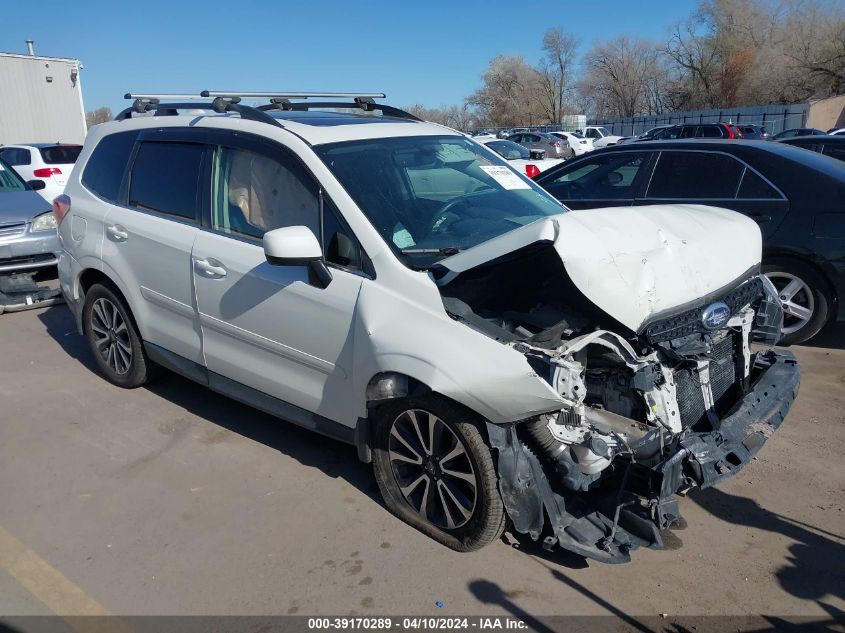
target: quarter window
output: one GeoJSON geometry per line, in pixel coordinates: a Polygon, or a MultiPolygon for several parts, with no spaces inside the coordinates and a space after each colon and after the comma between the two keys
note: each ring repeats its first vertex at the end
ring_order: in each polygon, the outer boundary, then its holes
{"type": "Polygon", "coordinates": [[[198,212],[199,184],[205,146],[199,144],[160,142],[144,142],[140,146],[133,165],[129,191],[129,206],[190,220],[198,221],[198,212]]]}
{"type": "Polygon", "coordinates": [[[740,199],[777,199],[782,198],[780,194],[760,176],[750,169],[746,168],[737,196],[740,199]]]}
{"type": "Polygon", "coordinates": [[[223,232],[259,239],[268,231],[287,226],[306,226],[316,235],[320,235],[319,216],[319,201],[317,187],[310,175],[291,157],[280,155],[278,159],[244,149],[220,148],[217,154],[215,170],[215,201],[212,227],[223,232]]]}
{"type": "Polygon", "coordinates": [[[650,183],[647,198],[678,199],[734,199],[744,167],[740,162],[727,155],[701,152],[671,152],[663,151],[660,155],[650,183]]]}

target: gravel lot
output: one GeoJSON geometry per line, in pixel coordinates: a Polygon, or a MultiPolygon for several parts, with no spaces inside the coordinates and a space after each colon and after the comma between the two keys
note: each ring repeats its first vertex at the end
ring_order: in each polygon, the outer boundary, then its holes
{"type": "Polygon", "coordinates": [[[623,617],[759,613],[842,617],[845,605],[845,327],[829,333],[813,346],[795,348],[804,371],[801,394],[787,421],[747,469],[719,489],[693,493],[680,503],[689,527],[673,533],[668,550],[635,552],[632,564],[609,567],[560,552],[550,555],[527,543],[499,542],[473,554],[455,554],[397,520],[382,507],[369,467],[357,462],[353,448],[327,440],[228,400],[170,373],[149,387],[127,392],[112,386],[96,374],[83,339],[76,334],[68,308],[58,307],[0,316],[0,502],[0,614],[92,613],[139,614],[615,614],[623,617]]]}

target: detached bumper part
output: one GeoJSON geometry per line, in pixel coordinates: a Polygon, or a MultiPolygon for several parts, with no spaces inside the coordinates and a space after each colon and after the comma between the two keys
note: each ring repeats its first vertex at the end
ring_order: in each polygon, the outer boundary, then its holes
{"type": "Polygon", "coordinates": [[[554,490],[543,464],[517,433],[518,424],[504,425],[486,424],[491,444],[497,450],[500,490],[514,529],[537,541],[544,532],[546,515],[551,523],[543,544],[547,549],[557,545],[588,558],[610,563],[629,562],[631,551],[639,547],[662,548],[661,530],[668,528],[680,519],[676,493],[691,486],[710,487],[735,474],[752,458],[783,421],[797,394],[800,381],[800,370],[791,352],[773,350],[757,354],[752,375],[756,376],[752,387],[711,432],[687,432],[668,445],[675,450],[664,460],[650,467],[625,461],[597,489],[582,493],[567,491],[560,494],[554,490]]]}
{"type": "Polygon", "coordinates": [[[33,280],[34,272],[27,273],[0,274],[0,314],[7,312],[14,312],[48,306],[63,302],[60,290],[39,285],[33,280]]]}

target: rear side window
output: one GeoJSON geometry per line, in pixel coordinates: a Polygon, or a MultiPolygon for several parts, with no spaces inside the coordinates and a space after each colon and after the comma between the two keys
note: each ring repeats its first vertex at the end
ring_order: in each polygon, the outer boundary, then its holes
{"type": "Polygon", "coordinates": [[[113,134],[102,138],[94,149],[85,166],[82,176],[82,184],[89,190],[104,200],[114,203],[118,202],[122,180],[132,150],[139,131],[135,130],[113,134]]]}
{"type": "Polygon", "coordinates": [[[646,197],[653,198],[678,199],[734,199],[744,168],[743,164],[729,156],[722,154],[699,152],[664,152],[660,154],[646,197]]]}
{"type": "Polygon", "coordinates": [[[74,164],[77,160],[82,148],[81,146],[69,145],[62,145],[58,146],[39,148],[43,162],[47,164],[74,164]]]}
{"type": "Polygon", "coordinates": [[[694,138],[696,135],[696,130],[697,130],[696,126],[683,126],[680,133],[678,138],[694,138]]]}
{"type": "Polygon", "coordinates": [[[720,138],[723,136],[722,131],[718,126],[712,125],[706,125],[700,127],[699,137],[704,138],[720,138]]]}
{"type": "Polygon", "coordinates": [[[132,168],[129,191],[129,206],[174,216],[198,222],[199,198],[199,185],[202,168],[202,161],[206,146],[199,144],[160,142],[144,142],[140,146],[132,168]]]}
{"type": "Polygon", "coordinates": [[[31,157],[28,149],[20,148],[2,148],[0,151],[0,156],[8,165],[12,166],[31,165],[31,157]]]}
{"type": "Polygon", "coordinates": [[[831,144],[833,143],[823,145],[823,154],[842,161],[845,161],[845,144],[831,144]]]}

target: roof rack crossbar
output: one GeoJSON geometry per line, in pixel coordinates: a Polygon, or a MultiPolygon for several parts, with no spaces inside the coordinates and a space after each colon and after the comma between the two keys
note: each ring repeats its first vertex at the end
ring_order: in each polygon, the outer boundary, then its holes
{"type": "Polygon", "coordinates": [[[291,102],[287,101],[277,102],[274,100],[269,104],[257,106],[259,110],[266,111],[278,110],[287,111],[308,111],[314,109],[358,109],[366,111],[380,110],[384,116],[389,116],[416,121],[422,120],[410,113],[395,107],[383,104],[372,102],[291,102]]]}
{"type": "Polygon", "coordinates": [[[346,93],[316,92],[242,92],[210,91],[206,90],[199,93],[202,97],[207,98],[222,97],[226,98],[239,97],[246,99],[300,99],[319,98],[342,99],[382,99],[387,96],[383,93],[356,93],[352,92],[346,93]]]}
{"type": "Polygon", "coordinates": [[[114,119],[121,120],[131,118],[133,114],[142,114],[154,111],[158,116],[175,115],[179,110],[192,109],[200,109],[211,110],[217,113],[236,112],[244,119],[264,122],[279,127],[283,127],[279,121],[265,112],[272,110],[291,111],[306,111],[323,108],[340,109],[359,109],[367,112],[379,110],[386,116],[421,121],[415,115],[392,106],[376,103],[375,99],[386,98],[384,93],[272,92],[223,92],[203,90],[200,94],[152,94],[126,93],[124,99],[134,99],[132,106],[119,113],[114,119]],[[240,103],[243,99],[268,99],[271,103],[255,107],[247,106],[240,103]],[[291,99],[307,100],[313,98],[342,99],[351,99],[351,102],[329,101],[315,102],[299,101],[294,103],[291,99]],[[211,103],[198,103],[193,100],[211,99],[211,103]],[[172,99],[173,103],[161,103],[172,99]]]}
{"type": "Polygon", "coordinates": [[[172,116],[177,115],[179,110],[187,110],[196,109],[209,110],[219,113],[233,112],[239,114],[242,119],[260,122],[279,127],[284,127],[277,119],[258,109],[238,103],[239,99],[216,99],[212,102],[200,103],[194,102],[161,103],[156,99],[139,99],[135,100],[132,107],[127,108],[120,112],[114,119],[118,121],[132,118],[134,114],[141,114],[154,111],[159,116],[172,116]]]}

